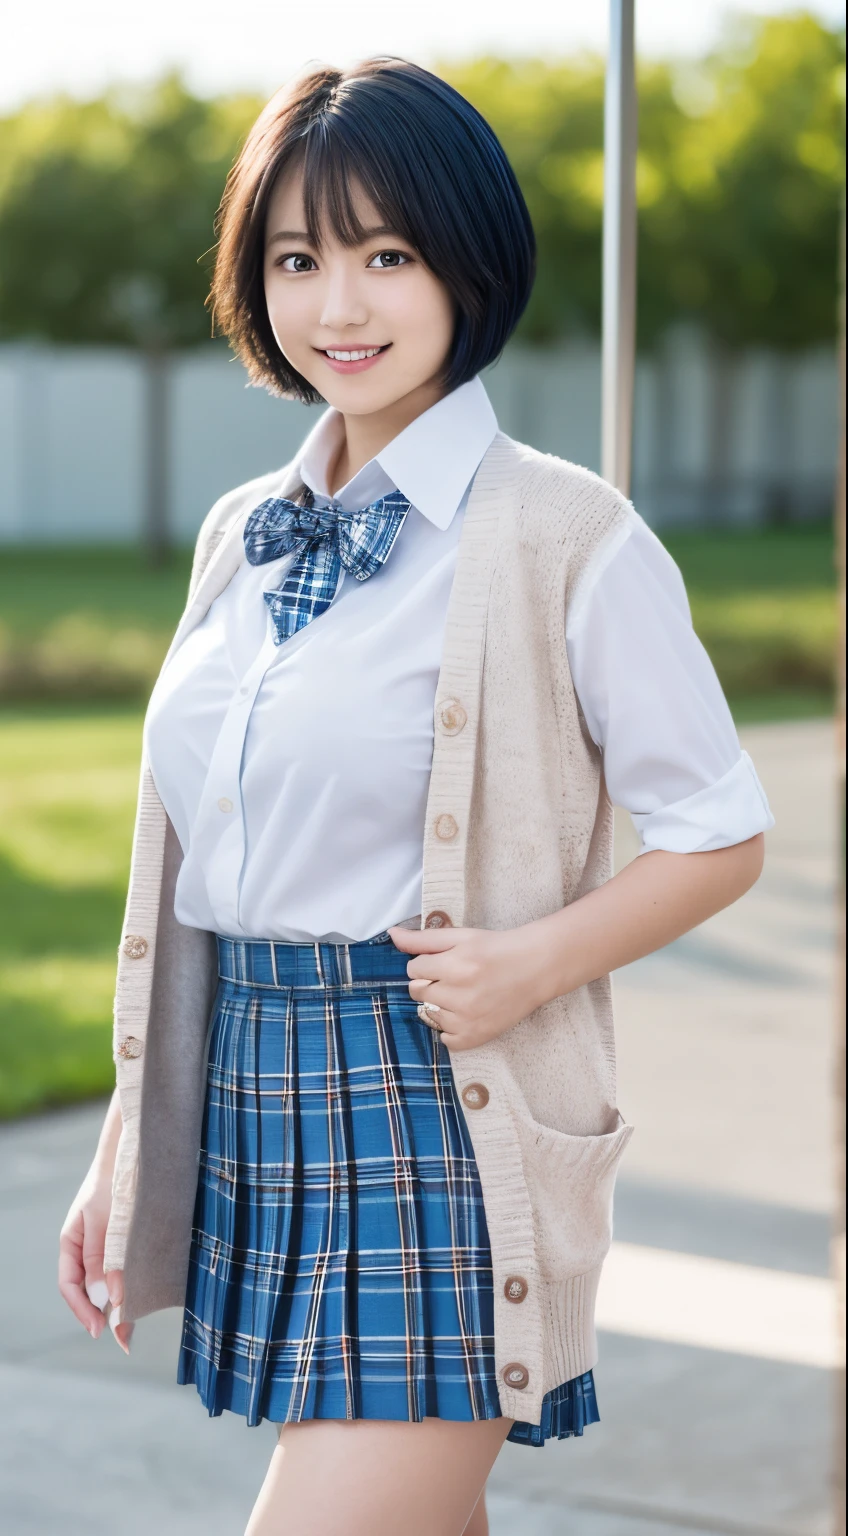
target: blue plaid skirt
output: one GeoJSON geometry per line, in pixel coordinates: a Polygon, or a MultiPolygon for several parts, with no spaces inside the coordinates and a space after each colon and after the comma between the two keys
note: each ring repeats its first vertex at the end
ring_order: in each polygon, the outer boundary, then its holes
{"type": "MultiPolygon", "coordinates": [[[[448,1049],[420,1018],[408,991],[407,958],[385,933],[353,944],[287,943],[217,937],[219,979],[209,1029],[206,1097],[177,1381],[195,1385],[210,1417],[231,1409],[252,1425],[315,1418],[421,1420],[426,1416],[465,1421],[500,1417],[495,1361],[492,1260],[478,1169],[453,1080],[448,1049]]],[[[545,1395],[541,1425],[514,1422],[508,1440],[535,1446],[576,1434],[599,1418],[591,1371],[545,1395]]]]}

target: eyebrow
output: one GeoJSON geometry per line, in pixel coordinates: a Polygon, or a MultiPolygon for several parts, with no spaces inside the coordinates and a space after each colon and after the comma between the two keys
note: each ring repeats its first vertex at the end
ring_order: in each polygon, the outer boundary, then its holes
{"type": "MultiPolygon", "coordinates": [[[[306,243],[311,243],[307,232],[300,230],[283,230],[276,233],[267,240],[269,246],[279,241],[286,241],[306,243]]],[[[392,235],[398,236],[398,232],[389,226],[381,225],[363,230],[362,243],[377,236],[392,235]]]]}

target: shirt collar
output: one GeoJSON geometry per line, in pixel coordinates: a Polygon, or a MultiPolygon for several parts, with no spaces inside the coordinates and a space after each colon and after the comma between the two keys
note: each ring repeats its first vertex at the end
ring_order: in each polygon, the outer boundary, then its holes
{"type": "MultiPolygon", "coordinates": [[[[429,407],[365,465],[333,498],[346,511],[356,510],[397,488],[419,512],[441,530],[448,528],[483,457],[498,431],[497,418],[479,375],[429,407]]],[[[324,412],[302,447],[299,464],[301,478],[315,496],[328,497],[326,472],[339,440],[342,417],[333,407],[324,412]]]]}

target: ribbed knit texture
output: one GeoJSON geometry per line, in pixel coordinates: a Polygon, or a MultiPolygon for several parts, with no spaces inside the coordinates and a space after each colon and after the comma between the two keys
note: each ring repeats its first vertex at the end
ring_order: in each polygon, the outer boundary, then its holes
{"type": "MultiPolygon", "coordinates": [[[[476,473],[459,544],[434,710],[435,734],[424,843],[423,920],[433,911],[446,913],[454,925],[511,928],[554,912],[612,874],[612,811],[603,783],[601,757],[585,729],[568,668],[564,619],[590,557],[629,514],[628,500],[595,473],[497,435],[476,473]]],[[[489,1101],[465,1113],[482,1183],[495,1275],[495,1339],[501,1410],[511,1418],[538,1424],[544,1392],[592,1368],[597,1359],[593,1309],[601,1267],[610,1243],[613,1186],[619,1159],[632,1130],[616,1109],[614,1036],[608,976],[544,1005],[493,1042],[450,1058],[457,1088],[484,1084],[489,1101]],[[517,1362],[530,1376],[524,1389],[507,1387],[499,1372],[517,1362]],[[506,1300],[503,1281],[517,1273],[528,1283],[520,1305],[506,1300]]],[[[180,925],[173,916],[173,886],[181,854],[144,762],[123,935],[146,937],[148,950],[136,959],[119,948],[114,1045],[124,1119],[106,1246],[106,1268],[124,1267],[126,1318],[183,1303],[203,1096],[202,1063],[215,968],[212,936],[180,925]],[[143,1046],[138,1056],[125,1060],[117,1052],[129,1034],[143,1046]]],[[[187,607],[171,646],[200,617],[237,568],[243,522],[264,495],[290,495],[297,483],[295,465],[236,489],[213,507],[199,533],[187,607]]]]}

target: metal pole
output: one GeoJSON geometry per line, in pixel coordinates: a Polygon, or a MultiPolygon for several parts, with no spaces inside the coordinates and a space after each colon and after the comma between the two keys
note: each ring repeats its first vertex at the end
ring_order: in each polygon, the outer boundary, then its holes
{"type": "Polygon", "coordinates": [[[635,322],[637,229],[635,179],[638,123],[635,72],[635,0],[611,0],[608,60],[605,97],[604,162],[602,381],[602,476],[630,496],[636,327],[635,322]]]}

